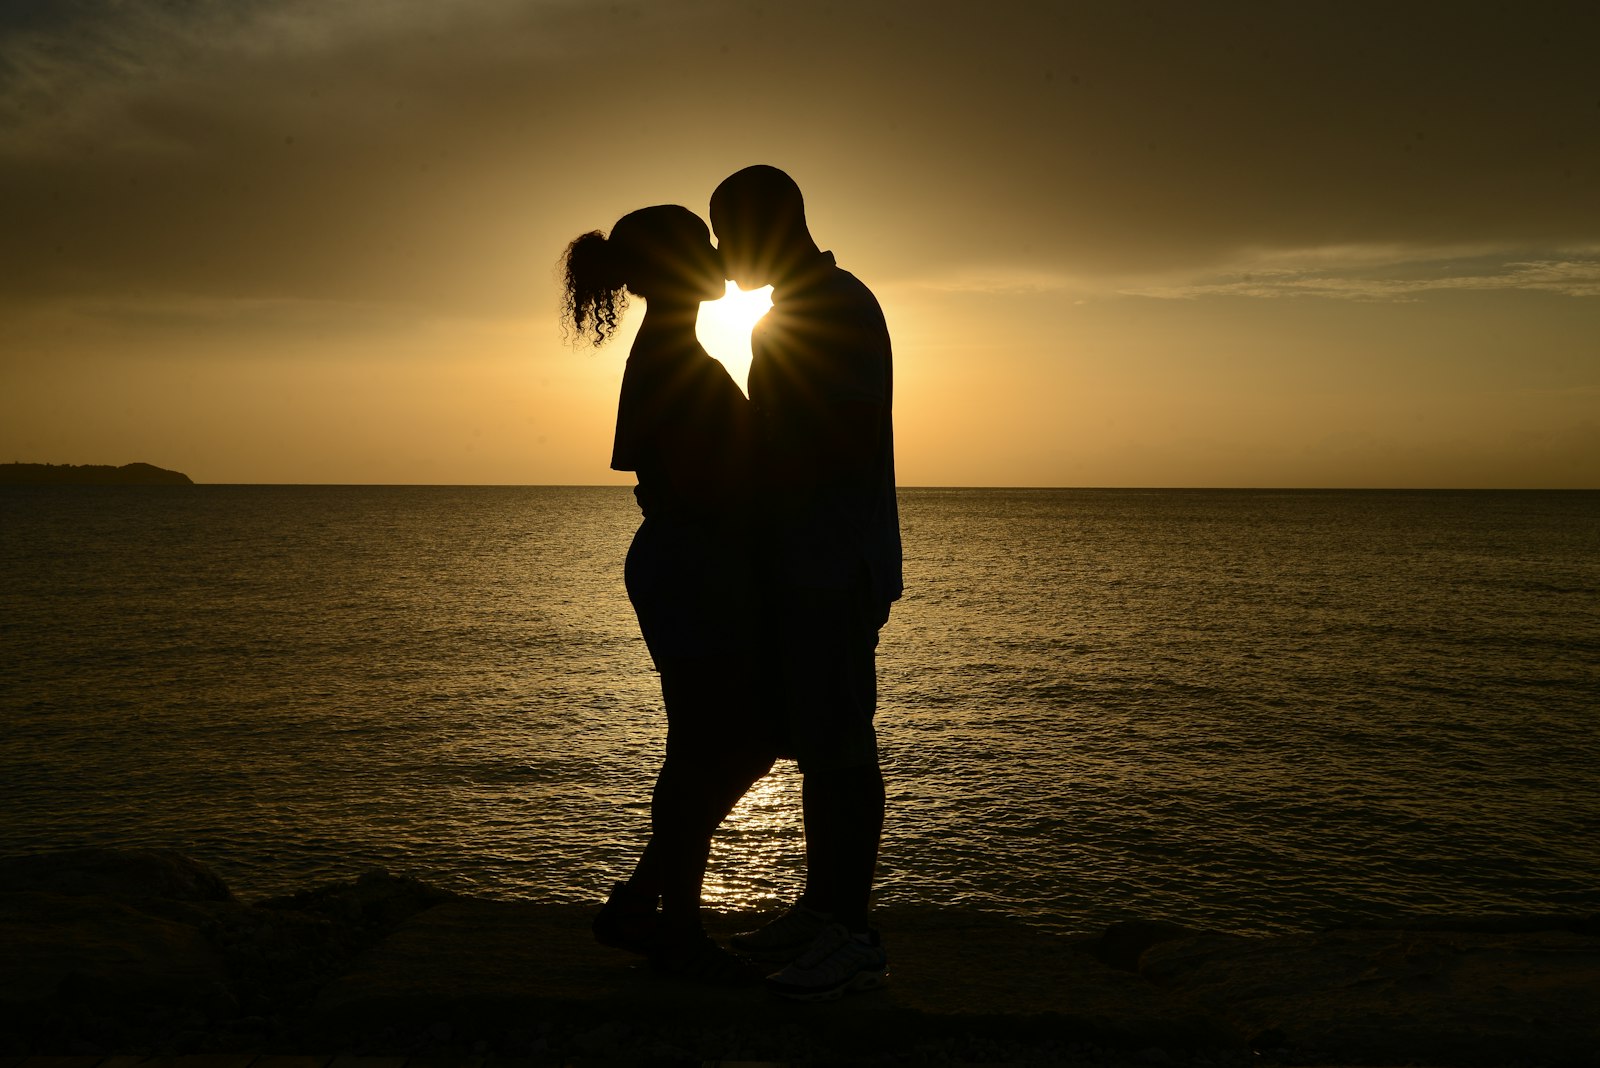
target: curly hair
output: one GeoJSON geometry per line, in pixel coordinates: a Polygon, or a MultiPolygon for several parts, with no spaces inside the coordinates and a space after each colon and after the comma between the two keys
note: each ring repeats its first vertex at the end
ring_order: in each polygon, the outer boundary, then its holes
{"type": "Polygon", "coordinates": [[[618,266],[616,250],[601,231],[591,231],[580,236],[569,244],[563,257],[564,289],[562,310],[564,324],[576,338],[601,346],[614,334],[627,304],[627,292],[618,266]]]}

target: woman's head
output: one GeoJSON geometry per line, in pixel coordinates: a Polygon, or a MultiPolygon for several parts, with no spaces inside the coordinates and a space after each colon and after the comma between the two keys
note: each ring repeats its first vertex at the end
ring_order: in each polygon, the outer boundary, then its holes
{"type": "Polygon", "coordinates": [[[695,213],[676,205],[659,205],[633,211],[618,221],[608,237],[597,230],[580,236],[569,245],[563,258],[565,281],[563,319],[576,334],[600,346],[615,332],[630,293],[650,301],[673,302],[689,305],[721,297],[725,290],[723,269],[706,225],[695,213]]]}

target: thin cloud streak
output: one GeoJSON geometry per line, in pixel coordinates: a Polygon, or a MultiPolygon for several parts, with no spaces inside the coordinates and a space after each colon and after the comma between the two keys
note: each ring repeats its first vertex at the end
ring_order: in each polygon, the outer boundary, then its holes
{"type": "Polygon", "coordinates": [[[1600,297],[1600,259],[1541,259],[1508,261],[1491,270],[1469,274],[1453,273],[1450,264],[1431,263],[1395,265],[1422,277],[1384,277],[1372,275],[1323,273],[1307,269],[1264,269],[1207,282],[1119,289],[1119,295],[1185,300],[1215,297],[1278,299],[1295,297],[1367,302],[1406,302],[1420,300],[1425,294],[1455,291],[1507,291],[1542,292],[1577,298],[1600,297]]]}
{"type": "Polygon", "coordinates": [[[1029,297],[1059,295],[1085,299],[1129,296],[1187,300],[1210,296],[1266,298],[1309,297],[1358,301],[1414,300],[1427,293],[1453,290],[1540,291],[1575,297],[1600,296],[1600,248],[1590,247],[1515,253],[1478,246],[1426,249],[1389,246],[1339,246],[1317,249],[1259,250],[1248,259],[1190,272],[1186,278],[1096,276],[983,266],[902,280],[914,288],[936,293],[1029,297]]]}

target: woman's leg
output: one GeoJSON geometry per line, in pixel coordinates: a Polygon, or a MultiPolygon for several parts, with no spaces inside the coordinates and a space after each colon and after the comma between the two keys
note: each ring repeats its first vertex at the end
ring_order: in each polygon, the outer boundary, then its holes
{"type": "Polygon", "coordinates": [[[714,833],[749,788],[770,770],[774,759],[770,744],[753,725],[762,712],[752,707],[752,692],[743,666],[698,658],[663,666],[661,677],[669,724],[667,754],[657,779],[652,800],[652,835],[630,884],[637,892],[661,898],[663,925],[679,931],[698,931],[700,901],[705,870],[714,833]]]}

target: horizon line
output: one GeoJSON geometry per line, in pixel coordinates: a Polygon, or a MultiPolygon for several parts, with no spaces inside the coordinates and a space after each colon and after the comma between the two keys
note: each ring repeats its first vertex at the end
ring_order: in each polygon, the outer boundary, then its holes
{"type": "MultiPolygon", "coordinates": [[[[1399,485],[1202,485],[1075,485],[1053,484],[949,484],[897,484],[896,490],[955,490],[1161,492],[1598,492],[1600,486],[1506,486],[1484,485],[1457,486],[1399,485]]],[[[194,481],[192,485],[225,486],[367,488],[552,488],[631,490],[634,486],[620,483],[382,482],[264,482],[194,481]]]]}

